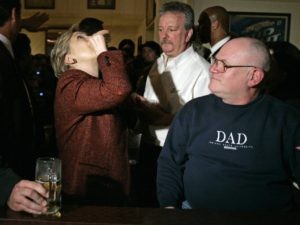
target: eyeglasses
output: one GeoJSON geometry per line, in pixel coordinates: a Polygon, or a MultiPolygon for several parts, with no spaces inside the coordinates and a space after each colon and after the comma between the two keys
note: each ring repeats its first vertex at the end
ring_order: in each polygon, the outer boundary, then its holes
{"type": "Polygon", "coordinates": [[[256,66],[246,65],[228,65],[222,60],[220,60],[214,57],[211,57],[211,65],[215,65],[217,69],[220,73],[223,73],[227,71],[227,69],[233,68],[244,67],[250,67],[257,68],[256,66]]]}

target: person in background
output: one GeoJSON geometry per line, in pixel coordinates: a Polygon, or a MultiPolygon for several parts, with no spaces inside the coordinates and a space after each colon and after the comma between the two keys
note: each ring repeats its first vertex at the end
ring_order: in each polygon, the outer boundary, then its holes
{"type": "Polygon", "coordinates": [[[144,43],[141,48],[142,48],[142,55],[144,62],[145,65],[152,65],[157,59],[161,54],[162,52],[162,50],[160,46],[157,42],[153,41],[148,41],[144,43]]]}
{"type": "Polygon", "coordinates": [[[135,43],[130,39],[124,39],[122,40],[121,40],[118,46],[118,49],[123,51],[125,59],[125,63],[126,62],[130,61],[134,59],[135,45],[135,43]]]}
{"type": "MultiPolygon", "coordinates": [[[[35,70],[33,61],[33,57],[31,53],[31,48],[30,44],[31,42],[29,38],[26,34],[22,33],[18,33],[16,38],[12,45],[14,56],[18,69],[18,73],[21,74],[24,81],[26,85],[31,102],[32,110],[34,117],[35,127],[34,125],[36,147],[39,155],[46,154],[45,149],[43,124],[40,119],[40,111],[39,109],[41,104],[39,100],[45,99],[45,96],[40,96],[41,93],[45,94],[43,89],[40,88],[40,85],[37,84],[37,78],[41,79],[43,74],[40,70],[35,70]],[[36,73],[39,72],[39,74],[36,73]]],[[[48,114],[52,112],[52,108],[53,104],[50,104],[50,109],[47,109],[48,114]]]]}
{"type": "Polygon", "coordinates": [[[207,59],[209,62],[212,57],[217,54],[217,53],[224,44],[232,38],[229,34],[229,14],[225,8],[221,6],[214,6],[204,9],[199,16],[198,23],[198,37],[201,43],[209,43],[211,47],[210,51],[212,52],[210,54],[207,59]]]}
{"type": "Polygon", "coordinates": [[[162,5],[159,16],[158,32],[160,45],[163,52],[153,65],[147,78],[145,89],[143,96],[134,93],[132,97],[136,107],[143,133],[140,154],[140,160],[141,206],[158,206],[156,195],[156,162],[166,137],[170,123],[177,112],[185,103],[196,97],[209,94],[208,85],[210,79],[208,70],[210,65],[205,59],[197,54],[191,45],[191,38],[193,34],[194,20],[194,12],[190,5],[176,1],[172,1],[162,5]]]}
{"type": "MultiPolygon", "coordinates": [[[[139,129],[135,130],[134,126],[137,116],[133,110],[132,112],[132,103],[130,97],[127,102],[126,109],[127,116],[126,120],[128,121],[129,129],[128,141],[129,145],[129,157],[131,168],[131,183],[132,181],[131,199],[133,199],[133,205],[138,205],[139,199],[139,170],[140,172],[139,163],[139,156],[140,148],[141,132],[139,129]]],[[[159,44],[153,41],[148,41],[139,47],[141,52],[140,56],[136,58],[135,62],[137,63],[135,68],[138,75],[138,79],[136,83],[136,87],[134,91],[138,94],[143,95],[148,74],[152,66],[156,61],[162,52],[161,48],[159,44]]]]}
{"type": "Polygon", "coordinates": [[[293,193],[294,187],[291,183],[300,181],[300,116],[299,111],[275,98],[260,92],[260,85],[270,67],[270,56],[268,48],[261,41],[251,38],[235,38],[226,43],[216,55],[210,68],[211,76],[209,87],[213,94],[195,99],[186,104],[176,117],[173,122],[163,149],[158,159],[157,192],[161,208],[206,208],[245,211],[273,210],[284,211],[292,208],[294,199],[293,193]]]}
{"type": "Polygon", "coordinates": [[[54,72],[52,68],[49,55],[40,53],[32,56],[32,68],[30,80],[30,87],[33,94],[33,98],[35,102],[36,108],[36,118],[37,116],[39,126],[44,130],[41,132],[43,135],[42,143],[43,155],[48,156],[52,156],[57,157],[57,149],[55,137],[54,120],[54,112],[53,107],[55,91],[56,87],[57,79],[54,75],[54,72]]]}
{"type": "Polygon", "coordinates": [[[124,39],[122,40],[121,40],[118,46],[118,49],[122,51],[124,59],[126,65],[126,69],[132,86],[132,89],[135,90],[136,88],[136,84],[138,80],[138,73],[137,71],[140,66],[139,62],[136,59],[134,55],[135,51],[135,43],[130,39],[124,39]]]}
{"type": "Polygon", "coordinates": [[[10,146],[10,148],[0,148],[0,154],[11,169],[23,178],[30,179],[34,179],[34,172],[35,160],[38,156],[39,152],[37,147],[36,130],[35,131],[36,124],[35,117],[32,105],[32,101],[24,76],[20,70],[13,51],[13,43],[16,39],[19,32],[21,21],[21,4],[19,0],[8,1],[0,0],[0,97],[0,125],[0,141],[3,146],[10,146]]]}
{"type": "Polygon", "coordinates": [[[20,25],[21,29],[25,29],[30,32],[34,32],[47,30],[47,27],[43,27],[42,25],[46,23],[49,19],[49,15],[46,13],[36,12],[38,13],[36,13],[29,17],[21,19],[21,21],[20,25]]]}
{"type": "Polygon", "coordinates": [[[23,33],[18,33],[16,39],[12,44],[15,60],[18,67],[18,71],[24,79],[28,88],[28,92],[30,96],[32,108],[34,113],[35,123],[35,128],[37,148],[40,156],[56,156],[57,154],[54,136],[53,121],[53,104],[56,81],[56,77],[54,76],[49,57],[44,54],[40,54],[32,55],[30,41],[29,37],[23,33]]]}
{"type": "Polygon", "coordinates": [[[88,36],[78,25],[74,25],[59,37],[51,53],[51,62],[58,80],[54,106],[56,135],[59,154],[62,161],[63,181],[63,191],[65,201],[70,201],[74,203],[108,205],[123,205],[128,195],[129,189],[129,170],[127,150],[127,129],[119,111],[119,107],[129,94],[131,90],[130,83],[126,73],[124,61],[121,51],[107,51],[104,35],[108,34],[108,30],[102,30],[88,36]],[[99,71],[103,73],[99,80],[99,71]]]}
{"type": "Polygon", "coordinates": [[[23,179],[34,175],[34,157],[32,158],[33,147],[32,143],[33,139],[33,128],[31,111],[29,97],[21,74],[18,74],[16,64],[12,47],[12,43],[18,34],[21,22],[21,5],[20,0],[0,0],[0,109],[0,125],[0,141],[2,146],[0,152],[0,206],[6,206],[15,211],[25,211],[30,213],[39,214],[46,211],[46,203],[45,199],[47,196],[46,190],[38,183],[23,179]]]}
{"type": "Polygon", "coordinates": [[[31,41],[29,37],[24,33],[18,33],[12,45],[14,55],[15,59],[18,64],[19,68],[22,72],[24,78],[27,79],[28,77],[28,73],[30,73],[32,63],[31,46],[31,41]]]}
{"type": "Polygon", "coordinates": [[[142,64],[143,65],[138,77],[139,77],[137,82],[136,89],[136,93],[143,95],[145,87],[147,77],[150,70],[153,64],[154,64],[161,54],[162,52],[162,50],[159,44],[154,41],[147,41],[141,46],[141,50],[142,64]]]}
{"type": "Polygon", "coordinates": [[[300,88],[299,90],[300,77],[298,72],[300,69],[300,50],[294,45],[288,42],[271,42],[267,44],[270,49],[273,59],[273,65],[271,73],[273,75],[272,79],[267,84],[267,90],[269,94],[278,98],[300,109],[300,88]]]}

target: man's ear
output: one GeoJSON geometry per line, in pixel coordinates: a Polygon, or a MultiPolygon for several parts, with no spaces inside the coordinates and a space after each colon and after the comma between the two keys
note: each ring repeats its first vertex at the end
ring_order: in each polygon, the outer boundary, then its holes
{"type": "Polygon", "coordinates": [[[217,29],[219,26],[219,21],[217,20],[213,20],[215,21],[211,21],[211,29],[212,31],[217,29]]]}
{"type": "Polygon", "coordinates": [[[193,34],[193,29],[192,28],[190,29],[189,30],[186,37],[186,42],[188,43],[190,40],[193,34]]]}
{"type": "Polygon", "coordinates": [[[261,83],[265,75],[263,70],[262,72],[262,70],[258,68],[254,68],[254,69],[250,75],[249,77],[248,84],[250,87],[254,87],[258,85],[260,83],[261,83]]]}

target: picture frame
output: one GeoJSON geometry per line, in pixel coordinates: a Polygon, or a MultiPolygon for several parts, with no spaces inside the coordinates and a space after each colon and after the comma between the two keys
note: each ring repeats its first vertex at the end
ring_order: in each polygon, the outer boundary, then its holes
{"type": "Polygon", "coordinates": [[[90,9],[115,9],[116,5],[115,0],[87,0],[87,8],[90,9]]]}
{"type": "Polygon", "coordinates": [[[24,0],[24,8],[27,9],[54,9],[55,7],[55,0],[41,0],[43,1],[39,0],[24,0]]]}
{"type": "Polygon", "coordinates": [[[230,16],[230,32],[235,36],[247,36],[256,38],[261,40],[265,42],[270,42],[289,41],[290,31],[290,21],[291,15],[287,13],[271,13],[249,12],[229,12],[230,16]]]}

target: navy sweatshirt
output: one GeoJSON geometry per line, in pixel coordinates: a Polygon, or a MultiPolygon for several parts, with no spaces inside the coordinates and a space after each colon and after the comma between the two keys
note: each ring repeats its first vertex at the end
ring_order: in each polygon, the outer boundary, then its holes
{"type": "Polygon", "coordinates": [[[157,188],[159,201],[162,207],[169,206],[180,207],[183,200],[187,200],[193,208],[208,208],[253,211],[251,210],[278,210],[292,208],[293,198],[291,180],[300,181],[300,151],[294,148],[300,145],[300,113],[282,102],[267,95],[260,96],[254,101],[246,105],[230,105],[223,103],[221,99],[213,95],[203,96],[187,103],[174,119],[168,134],[167,139],[158,161],[157,188]]]}

